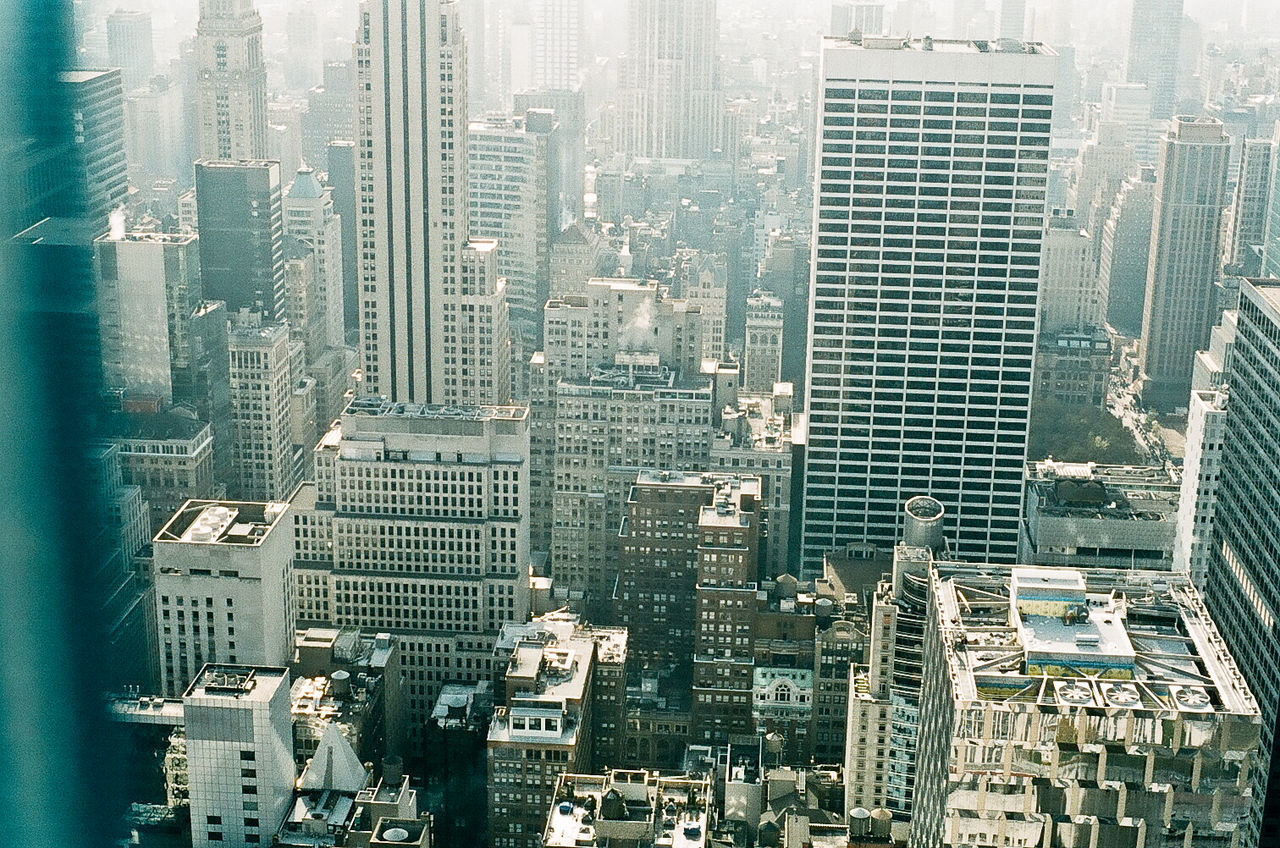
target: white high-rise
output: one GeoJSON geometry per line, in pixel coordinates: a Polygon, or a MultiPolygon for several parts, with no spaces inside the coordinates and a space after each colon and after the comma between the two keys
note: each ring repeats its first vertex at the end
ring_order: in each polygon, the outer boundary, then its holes
{"type": "Polygon", "coordinates": [[[259,160],[267,158],[267,76],[264,58],[262,21],[251,0],[201,0],[199,22],[196,35],[198,143],[198,158],[217,160],[259,160]]]}
{"type": "Polygon", "coordinates": [[[322,185],[312,168],[304,166],[297,173],[283,201],[284,234],[299,239],[314,251],[316,290],[316,306],[322,328],[321,339],[325,347],[339,347],[343,345],[343,307],[341,246],[343,222],[335,212],[331,189],[322,185]]]}
{"type": "MultiPolygon", "coordinates": [[[[357,133],[360,142],[359,193],[361,240],[373,246],[361,254],[360,322],[365,385],[368,392],[410,403],[487,403],[505,399],[470,395],[475,370],[483,366],[478,352],[459,343],[460,329],[469,319],[463,300],[461,257],[468,244],[467,195],[467,68],[465,43],[455,2],[370,0],[355,50],[357,65],[357,133]]],[[[498,287],[495,279],[480,286],[491,291],[498,287]]]]}
{"type": "Polygon", "coordinates": [[[581,85],[581,56],[583,36],[583,0],[535,0],[532,4],[533,32],[533,84],[535,89],[576,90],[581,85]]]}
{"type": "Polygon", "coordinates": [[[819,154],[808,361],[808,441],[802,548],[805,562],[820,562],[824,552],[856,543],[889,547],[899,538],[902,504],[914,495],[930,495],[945,504],[948,535],[963,556],[1007,561],[1015,558],[1026,442],[1057,56],[1041,44],[863,38],[860,42],[827,38],[822,51],[819,154]]]}
{"type": "Polygon", "coordinates": [[[204,667],[183,696],[192,839],[193,848],[228,848],[232,846],[269,845],[289,809],[296,775],[294,758],[289,673],[287,668],[212,663],[204,667]]]}

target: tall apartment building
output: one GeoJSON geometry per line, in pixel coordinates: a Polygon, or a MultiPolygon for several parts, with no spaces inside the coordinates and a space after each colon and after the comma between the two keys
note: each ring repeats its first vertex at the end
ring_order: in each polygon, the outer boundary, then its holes
{"type": "Polygon", "coordinates": [[[626,630],[583,627],[574,615],[555,613],[504,628],[502,639],[495,648],[494,663],[502,705],[495,710],[487,738],[490,843],[496,848],[536,848],[560,774],[608,767],[604,756],[617,755],[625,698],[626,630]],[[597,734],[615,733],[614,744],[603,749],[597,746],[597,734]]]}
{"type": "Polygon", "coordinates": [[[1220,121],[1210,118],[1176,118],[1162,145],[1159,174],[1155,190],[1154,219],[1141,344],[1144,404],[1170,408],[1184,405],[1189,394],[1196,351],[1205,348],[1218,315],[1212,288],[1219,271],[1222,209],[1227,205],[1226,186],[1231,142],[1220,121]]]}
{"type": "Polygon", "coordinates": [[[1139,176],[1126,179],[1117,192],[1101,231],[1101,248],[1099,264],[1099,284],[1107,289],[1107,323],[1125,336],[1136,337],[1141,335],[1151,245],[1155,190],[1155,168],[1143,168],[1139,176]]]}
{"type": "Polygon", "coordinates": [[[189,233],[109,233],[94,241],[98,307],[101,335],[104,385],[111,389],[123,389],[129,398],[150,398],[168,407],[174,396],[173,373],[175,361],[185,361],[192,343],[190,321],[202,296],[197,237],[189,233]]]}
{"type": "Polygon", "coordinates": [[[506,299],[506,282],[498,273],[499,244],[496,240],[472,239],[461,251],[459,263],[459,283],[457,295],[442,306],[446,323],[455,335],[449,336],[466,355],[458,358],[458,365],[445,365],[450,375],[445,378],[447,396],[454,404],[466,398],[478,404],[501,405],[511,401],[512,354],[509,327],[509,312],[506,299]]]}
{"type": "Polygon", "coordinates": [[[1267,220],[1267,205],[1270,195],[1277,143],[1271,139],[1245,138],[1242,143],[1239,170],[1232,201],[1229,232],[1224,253],[1226,264],[1240,265],[1245,274],[1257,274],[1261,266],[1260,257],[1254,252],[1265,243],[1267,220]]]}
{"type": "Polygon", "coordinates": [[[283,247],[284,225],[280,164],[273,161],[223,161],[201,160],[195,164],[196,195],[201,275],[205,298],[224,301],[231,315],[244,310],[261,314],[266,321],[279,321],[285,318],[284,256],[283,247]]]}
{"type": "Polygon", "coordinates": [[[497,240],[497,274],[506,280],[506,298],[509,305],[514,362],[523,370],[534,352],[541,349],[542,309],[550,295],[550,244],[560,233],[559,174],[559,130],[554,114],[545,110],[533,110],[520,117],[473,122],[468,130],[469,227],[473,237],[497,240]]]}
{"type": "Polygon", "coordinates": [[[726,257],[694,250],[680,250],[676,252],[673,283],[678,295],[700,309],[702,316],[702,358],[719,361],[727,358],[726,347],[726,321],[728,294],[728,271],[726,257]]]}
{"type": "Polygon", "coordinates": [[[155,67],[155,61],[151,13],[118,8],[106,17],[107,52],[110,65],[120,69],[124,88],[129,91],[144,86],[150,81],[155,67]]]}
{"type": "Polygon", "coordinates": [[[691,738],[698,742],[726,743],[730,734],[751,732],[755,664],[754,627],[759,569],[759,538],[762,514],[759,478],[750,477],[720,481],[710,504],[699,507],[697,530],[697,569],[691,738]]]}
{"type": "Polygon", "coordinates": [[[809,345],[808,436],[802,551],[807,564],[852,542],[891,546],[899,536],[901,504],[909,497],[927,492],[947,505],[948,532],[964,555],[1011,560],[1015,554],[1033,360],[1056,59],[1052,51],[1038,44],[891,39],[825,40],[822,53],[821,137],[809,345]],[[945,265],[945,252],[965,259],[945,265]],[[918,126],[921,120],[948,126],[918,126]]]}
{"type": "Polygon", "coordinates": [[[532,5],[533,45],[533,85],[534,89],[575,90],[581,86],[582,69],[587,59],[584,42],[584,0],[536,0],[532,5]]]}
{"type": "Polygon", "coordinates": [[[1182,844],[1251,845],[1244,827],[1253,800],[1259,708],[1196,590],[1183,580],[1145,573],[937,564],[930,568],[921,700],[920,759],[909,845],[1182,844]],[[1149,744],[1154,739],[1198,739],[1193,745],[1149,744]]]}
{"type": "Polygon", "coordinates": [[[313,168],[304,166],[298,170],[281,203],[284,236],[298,239],[312,250],[314,258],[316,309],[319,320],[319,340],[324,347],[338,348],[344,345],[342,243],[344,223],[336,213],[332,189],[321,184],[313,168]]]}
{"type": "Polygon", "coordinates": [[[582,221],[584,213],[584,201],[586,154],[585,143],[588,120],[585,92],[580,88],[576,90],[558,89],[538,89],[515,93],[513,97],[513,110],[515,114],[526,114],[532,110],[551,110],[558,125],[557,136],[560,186],[553,189],[553,197],[558,197],[560,212],[557,227],[566,220],[582,221]]]}
{"type": "Polygon", "coordinates": [[[759,394],[772,394],[775,384],[781,380],[784,303],[770,292],[756,291],[747,301],[745,346],[743,352],[743,388],[745,392],[759,394]]]}
{"type": "Polygon", "coordinates": [[[723,95],[720,84],[717,7],[716,0],[638,0],[629,6],[627,54],[619,73],[619,142],[616,149],[636,157],[694,159],[706,158],[720,146],[723,120],[723,95]]]}
{"type": "Polygon", "coordinates": [[[249,323],[233,327],[229,336],[230,372],[231,444],[230,457],[233,477],[228,486],[233,496],[244,499],[283,501],[288,499],[301,478],[300,455],[303,445],[295,445],[293,423],[295,382],[301,375],[296,367],[298,343],[291,342],[287,324],[256,325],[249,323]]]}
{"type": "Polygon", "coordinates": [[[765,564],[765,574],[773,578],[789,572],[807,580],[822,576],[817,569],[801,570],[795,547],[799,535],[792,533],[792,497],[800,479],[794,470],[802,467],[795,455],[799,449],[793,441],[792,416],[794,401],[792,385],[779,382],[769,394],[741,394],[735,399],[717,397],[717,406],[721,411],[719,428],[711,443],[709,469],[718,474],[750,474],[762,479],[761,500],[767,511],[762,559],[765,564]]]}
{"type": "Polygon", "coordinates": [[[1159,119],[1167,119],[1173,116],[1177,102],[1177,88],[1183,19],[1183,0],[1136,0],[1132,7],[1128,36],[1129,40],[1125,61],[1125,77],[1127,82],[1146,85],[1150,94],[1151,107],[1150,116],[1159,119]]]}
{"type": "Polygon", "coordinates": [[[196,66],[195,91],[197,123],[197,154],[202,160],[261,160],[267,158],[267,75],[264,58],[262,21],[251,0],[201,0],[199,21],[196,34],[194,62],[196,66]]]}
{"type": "Polygon", "coordinates": [[[1237,331],[1226,376],[1230,397],[1224,426],[1205,600],[1262,711],[1262,772],[1252,824],[1261,834],[1260,845],[1280,845],[1280,760],[1275,756],[1276,732],[1280,717],[1280,679],[1275,658],[1280,655],[1280,642],[1273,626],[1280,609],[1280,597],[1270,577],[1280,565],[1272,541],[1280,530],[1280,479],[1275,468],[1280,448],[1280,421],[1275,406],[1280,394],[1280,373],[1276,366],[1280,352],[1280,287],[1264,282],[1256,285],[1245,281],[1241,286],[1237,331]]]}
{"type": "Polygon", "coordinates": [[[463,265],[484,269],[477,253],[464,257],[468,244],[467,54],[455,2],[432,0],[406,7],[391,0],[373,0],[363,14],[355,54],[356,67],[361,241],[371,243],[373,249],[362,251],[360,306],[364,384],[369,394],[415,403],[484,404],[507,399],[473,393],[484,386],[475,374],[492,366],[485,354],[508,347],[506,337],[493,339],[493,348],[470,348],[460,337],[473,330],[473,294],[498,291],[498,281],[469,279],[463,265]]]}
{"type": "Polygon", "coordinates": [[[292,804],[296,772],[293,757],[293,733],[290,714],[290,678],[287,668],[212,662],[204,666],[182,695],[193,848],[218,848],[269,844],[292,804]]]}
{"type": "Polygon", "coordinates": [[[71,126],[72,149],[71,154],[73,172],[79,183],[79,208],[67,210],[69,216],[82,217],[101,233],[106,231],[110,214],[125,202],[128,192],[128,179],[124,140],[124,90],[119,69],[71,70],[58,73],[58,83],[64,92],[63,99],[72,111],[67,118],[71,126]]]}
{"type": "Polygon", "coordinates": [[[356,399],[314,450],[314,482],[303,485],[295,495],[298,611],[303,623],[358,626],[392,633],[399,641],[406,673],[405,690],[411,752],[420,752],[432,707],[443,683],[488,680],[494,646],[504,623],[526,620],[529,610],[529,460],[528,409],[520,407],[428,407],[370,398],[356,399]]]}
{"type": "Polygon", "coordinates": [[[161,692],[172,697],[184,691],[206,663],[286,665],[293,656],[295,614],[291,590],[293,555],[288,504],[188,500],[158,533],[153,541],[156,617],[159,631],[161,692]]]}
{"type": "Polygon", "coordinates": [[[612,597],[617,571],[617,534],[630,488],[638,471],[647,468],[704,468],[708,466],[715,394],[710,381],[702,377],[684,378],[660,363],[658,354],[619,354],[613,366],[598,365],[587,378],[565,378],[556,385],[554,420],[555,447],[551,521],[551,573],[557,594],[598,617],[600,606],[612,597]]]}

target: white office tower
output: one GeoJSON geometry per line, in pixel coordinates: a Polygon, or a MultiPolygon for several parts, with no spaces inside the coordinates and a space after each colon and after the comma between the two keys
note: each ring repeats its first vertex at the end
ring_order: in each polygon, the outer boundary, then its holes
{"type": "Polygon", "coordinates": [[[1242,265],[1246,274],[1257,274],[1261,265],[1260,255],[1256,253],[1265,242],[1267,221],[1267,208],[1272,187],[1272,174],[1276,152],[1276,141],[1269,139],[1244,139],[1230,218],[1230,230],[1225,253],[1226,264],[1242,265]]]}
{"type": "Polygon", "coordinates": [[[1174,570],[1188,574],[1196,587],[1203,590],[1211,553],[1213,520],[1216,512],[1218,483],[1221,472],[1220,461],[1228,399],[1227,392],[1211,389],[1192,390],[1189,402],[1186,435],[1186,445],[1173,554],[1174,570]]]}
{"type": "Polygon", "coordinates": [[[533,88],[543,90],[575,90],[580,88],[584,26],[584,0],[532,0],[533,47],[533,88]]]}
{"type": "Polygon", "coordinates": [[[743,356],[743,387],[745,392],[770,395],[774,392],[774,384],[780,382],[784,312],[783,302],[771,293],[757,291],[747,301],[745,330],[746,340],[743,356]]]}
{"type": "Polygon", "coordinates": [[[716,0],[634,0],[629,5],[628,50],[620,66],[619,93],[619,151],[633,156],[657,158],[698,159],[707,157],[720,146],[723,121],[723,96],[720,86],[717,7],[716,0]]]}
{"type": "Polygon", "coordinates": [[[262,21],[251,0],[200,0],[200,15],[196,35],[196,110],[198,119],[197,158],[217,160],[261,160],[267,158],[267,75],[264,59],[262,21]]]}
{"type": "Polygon", "coordinates": [[[319,326],[319,340],[324,347],[341,347],[344,343],[343,318],[342,263],[341,251],[343,222],[335,211],[331,189],[323,186],[312,168],[303,165],[297,172],[282,202],[285,235],[295,237],[313,251],[315,283],[315,303],[319,326]]]}
{"type": "Polygon", "coordinates": [[[189,330],[191,315],[200,297],[201,287],[197,239],[195,234],[123,233],[123,221],[116,219],[117,229],[95,240],[95,264],[104,384],[108,389],[123,389],[127,398],[157,400],[165,407],[173,401],[173,363],[188,354],[192,343],[189,330]]]}
{"type": "Polygon", "coordinates": [[[1130,22],[1128,48],[1125,61],[1125,76],[1128,83],[1145,84],[1150,92],[1151,118],[1167,119],[1173,116],[1177,102],[1177,86],[1183,22],[1183,0],[1134,0],[1130,22]]]}
{"type": "MultiPolygon", "coordinates": [[[[357,99],[357,129],[361,150],[360,174],[361,241],[373,246],[362,251],[360,312],[365,391],[414,403],[486,403],[491,399],[466,394],[474,371],[483,367],[475,352],[458,341],[470,318],[464,308],[461,256],[468,243],[467,198],[467,59],[456,3],[438,0],[369,0],[355,51],[357,66],[357,99]]],[[[505,339],[494,339],[494,345],[505,346],[505,339]]]]}
{"type": "Polygon", "coordinates": [[[1101,326],[1106,310],[1105,292],[1101,292],[1093,261],[1093,240],[1070,212],[1055,211],[1047,220],[1042,252],[1042,275],[1040,285],[1040,332],[1042,336],[1059,333],[1078,333],[1101,326]]]}
{"type": "Polygon", "coordinates": [[[491,680],[490,657],[503,623],[525,621],[529,613],[529,428],[527,407],[429,407],[368,397],[355,400],[314,451],[315,482],[302,485],[295,499],[298,554],[297,589],[300,619],[305,623],[358,626],[396,634],[408,670],[405,685],[411,746],[420,755],[431,709],[443,683],[491,680]]]}
{"type": "Polygon", "coordinates": [[[925,40],[825,40],[822,59],[821,130],[808,360],[808,442],[802,548],[805,563],[819,563],[824,553],[858,542],[890,547],[899,536],[901,505],[912,495],[929,494],[946,505],[949,533],[963,556],[1001,560],[1015,557],[1034,352],[1056,55],[1040,44],[925,40]]]}
{"type": "Polygon", "coordinates": [[[459,265],[459,281],[457,295],[446,300],[443,306],[446,327],[452,329],[450,339],[459,355],[445,363],[445,403],[462,404],[471,402],[488,405],[505,405],[511,398],[510,376],[512,361],[509,331],[508,307],[505,293],[506,281],[498,275],[498,241],[474,239],[462,248],[459,265]]]}
{"type": "Polygon", "coordinates": [[[186,502],[153,539],[156,619],[159,630],[160,683],[163,693],[173,698],[183,691],[206,662],[286,665],[292,658],[295,618],[291,592],[293,548],[288,504],[194,500],[186,502]]]}
{"type": "Polygon", "coordinates": [[[1227,180],[1230,139],[1218,119],[1178,117],[1174,122],[1163,143],[1155,193],[1154,219],[1141,342],[1141,366],[1144,377],[1143,400],[1149,407],[1172,408],[1184,405],[1189,394],[1196,351],[1205,348],[1218,317],[1213,289],[1219,269],[1222,210],[1227,203],[1227,180]]]}
{"type": "Polygon", "coordinates": [[[294,444],[292,425],[295,379],[302,376],[287,324],[258,325],[248,322],[232,328],[229,335],[232,439],[231,448],[233,478],[228,487],[236,497],[247,500],[287,500],[300,479],[300,470],[294,444]]]}
{"type": "Polygon", "coordinates": [[[1260,773],[1267,770],[1256,754],[1262,723],[1258,704],[1197,591],[1182,578],[1162,572],[983,566],[935,563],[930,567],[920,703],[919,764],[909,845],[913,848],[948,846],[1121,846],[1254,845],[1247,825],[1260,773]]]}
{"type": "Polygon", "coordinates": [[[1135,156],[1140,164],[1154,165],[1158,158],[1160,137],[1168,123],[1167,119],[1153,119],[1151,113],[1151,94],[1146,85],[1141,83],[1109,83],[1103,85],[1100,119],[1101,124],[1118,124],[1124,126],[1129,144],[1133,147],[1135,156]]]}
{"type": "Polygon", "coordinates": [[[296,776],[293,748],[289,669],[242,664],[211,663],[204,667],[182,697],[193,848],[245,848],[256,845],[269,845],[289,809],[296,776]]]}
{"type": "Polygon", "coordinates": [[[831,17],[831,35],[835,37],[846,37],[855,30],[865,36],[878,36],[887,34],[885,3],[874,0],[857,0],[857,2],[837,2],[832,4],[831,17]]]}

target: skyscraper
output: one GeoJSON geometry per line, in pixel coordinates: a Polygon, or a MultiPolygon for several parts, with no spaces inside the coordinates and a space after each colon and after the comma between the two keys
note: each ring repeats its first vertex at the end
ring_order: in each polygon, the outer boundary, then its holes
{"type": "Polygon", "coordinates": [[[284,234],[298,239],[311,248],[314,254],[316,282],[316,307],[323,330],[320,335],[326,347],[339,347],[343,344],[342,235],[344,222],[337,216],[331,189],[322,185],[313,169],[305,166],[297,172],[287,194],[282,201],[284,234]]]}
{"type": "Polygon", "coordinates": [[[720,84],[717,7],[716,0],[635,0],[629,5],[629,49],[620,69],[619,92],[620,150],[638,157],[704,159],[720,146],[723,118],[723,100],[720,84]]]}
{"type": "Polygon", "coordinates": [[[1205,597],[1206,604],[1256,698],[1262,713],[1262,785],[1255,794],[1254,826],[1261,828],[1260,846],[1280,846],[1280,760],[1275,757],[1276,732],[1280,724],[1280,640],[1275,624],[1280,612],[1280,590],[1273,576],[1280,570],[1280,556],[1274,542],[1280,535],[1280,427],[1280,368],[1280,285],[1241,283],[1237,331],[1226,376],[1229,395],[1221,450],[1205,597]]]}
{"type": "Polygon", "coordinates": [[[1106,310],[1105,291],[1099,292],[1098,276],[1094,273],[1092,239],[1072,213],[1055,212],[1048,220],[1042,250],[1042,276],[1040,286],[1040,334],[1044,335],[1063,332],[1080,332],[1101,326],[1106,310]]]}
{"type": "Polygon", "coordinates": [[[583,0],[536,0],[532,3],[533,33],[533,85],[535,89],[574,90],[580,87],[583,28],[583,0]]]}
{"type": "Polygon", "coordinates": [[[1141,174],[1124,181],[1116,195],[1101,230],[1102,241],[1099,264],[1099,281],[1107,290],[1107,322],[1124,335],[1135,337],[1141,334],[1151,237],[1155,182],[1155,168],[1143,168],[1141,174]]]}
{"type": "Polygon", "coordinates": [[[64,98],[72,110],[69,120],[73,144],[72,157],[76,178],[82,188],[80,208],[66,210],[65,215],[84,218],[91,227],[106,230],[110,213],[125,202],[128,191],[128,180],[124,141],[124,104],[120,70],[72,70],[59,73],[59,81],[65,90],[64,98]]]}
{"type": "MultiPolygon", "coordinates": [[[[462,278],[462,253],[468,244],[466,48],[454,1],[424,0],[409,4],[375,0],[369,3],[356,48],[360,207],[372,212],[361,217],[362,241],[373,243],[361,262],[361,329],[365,387],[370,393],[417,403],[488,403],[492,398],[469,395],[477,371],[488,366],[457,340],[472,315],[466,314],[464,291],[497,290],[497,280],[465,282],[462,278]]],[[[505,338],[493,343],[505,348],[505,338]]]]}
{"type": "Polygon", "coordinates": [[[929,494],[945,504],[949,535],[963,554],[1007,561],[1015,556],[1034,346],[1056,56],[1041,44],[894,39],[825,40],[820,107],[822,156],[819,169],[809,345],[808,438],[802,548],[805,564],[819,563],[824,552],[858,542],[888,547],[898,539],[902,503],[914,495],[929,494]]]}
{"type": "Polygon", "coordinates": [[[146,85],[151,78],[155,63],[151,15],[147,12],[122,9],[118,8],[106,18],[108,59],[111,65],[120,68],[125,89],[130,90],[146,85]]]}
{"type": "Polygon", "coordinates": [[[302,375],[294,369],[294,356],[287,325],[248,322],[233,328],[229,336],[231,401],[231,463],[233,476],[227,486],[234,496],[247,500],[283,500],[289,497],[300,478],[302,456],[295,456],[292,423],[294,383],[302,375]]]}
{"type": "Polygon", "coordinates": [[[251,0],[200,0],[200,14],[196,37],[196,107],[198,118],[198,155],[203,159],[224,160],[263,159],[267,157],[267,80],[262,41],[262,22],[251,0]]]}
{"type": "Polygon", "coordinates": [[[202,281],[206,298],[224,301],[230,314],[245,310],[261,314],[269,321],[285,319],[285,304],[282,195],[279,163],[271,161],[230,162],[203,160],[195,164],[197,210],[202,281]]]}
{"type": "Polygon", "coordinates": [[[1226,190],[1230,142],[1221,122],[1212,118],[1176,118],[1163,143],[1155,193],[1153,229],[1141,342],[1144,402],[1149,406],[1164,407],[1186,406],[1196,351],[1205,348],[1217,317],[1213,288],[1219,267],[1221,214],[1228,201],[1226,190]]]}
{"type": "Polygon", "coordinates": [[[1176,105],[1179,55],[1183,17],[1183,0],[1134,0],[1130,22],[1128,47],[1125,64],[1125,77],[1128,82],[1145,84],[1150,94],[1151,109],[1150,118],[1167,119],[1173,115],[1176,105]]]}
{"type": "Polygon", "coordinates": [[[1242,265],[1244,274],[1258,274],[1261,263],[1254,249],[1265,243],[1267,219],[1267,207],[1271,191],[1273,164],[1276,154],[1276,142],[1271,139],[1243,139],[1239,171],[1232,203],[1229,238],[1224,257],[1228,264],[1242,265]]]}
{"type": "Polygon", "coordinates": [[[1261,274],[1265,277],[1280,277],[1280,155],[1273,155],[1269,194],[1266,204],[1264,238],[1262,253],[1261,274]]]}

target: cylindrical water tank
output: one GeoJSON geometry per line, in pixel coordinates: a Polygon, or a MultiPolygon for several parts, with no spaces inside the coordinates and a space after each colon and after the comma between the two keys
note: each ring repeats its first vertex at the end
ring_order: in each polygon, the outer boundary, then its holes
{"type": "Polygon", "coordinates": [[[850,837],[865,837],[871,835],[871,815],[870,811],[862,807],[857,807],[850,813],[849,824],[849,833],[850,837]]]}
{"type": "Polygon", "coordinates": [[[936,552],[942,549],[944,541],[944,530],[943,525],[944,509],[942,504],[934,498],[927,496],[917,496],[908,500],[905,505],[904,543],[911,546],[928,548],[936,552]]]}

